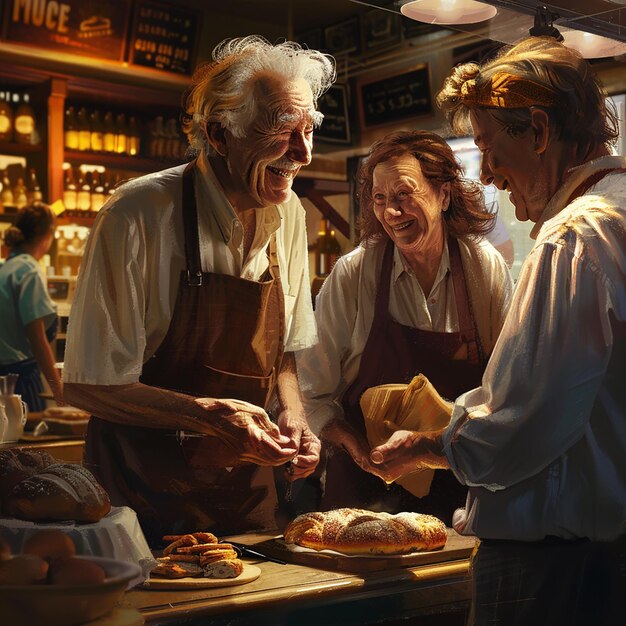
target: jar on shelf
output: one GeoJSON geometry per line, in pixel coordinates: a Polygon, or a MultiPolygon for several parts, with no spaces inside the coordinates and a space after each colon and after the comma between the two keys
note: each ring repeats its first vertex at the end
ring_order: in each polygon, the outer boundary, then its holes
{"type": "Polygon", "coordinates": [[[79,148],[78,121],[77,123],[75,108],[73,106],[69,106],[65,113],[64,132],[64,147],[68,150],[78,150],[79,148]]]}
{"type": "Polygon", "coordinates": [[[35,114],[30,102],[30,98],[28,93],[24,93],[15,111],[14,122],[14,136],[17,143],[37,145],[41,142],[37,128],[35,114]]]}
{"type": "Polygon", "coordinates": [[[10,92],[0,92],[0,141],[11,141],[13,137],[13,110],[10,101],[10,92]]]}

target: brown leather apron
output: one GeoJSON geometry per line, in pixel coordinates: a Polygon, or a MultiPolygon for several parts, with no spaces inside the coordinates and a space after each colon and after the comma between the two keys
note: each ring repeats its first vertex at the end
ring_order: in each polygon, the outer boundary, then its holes
{"type": "MultiPolygon", "coordinates": [[[[359,404],[360,397],[366,389],[378,385],[392,383],[408,383],[416,374],[423,373],[443,397],[454,399],[462,393],[480,385],[486,361],[472,315],[458,243],[454,237],[448,237],[451,269],[460,328],[459,332],[431,332],[403,325],[394,320],[389,312],[389,297],[395,245],[390,240],[385,249],[376,298],[374,319],[362,356],[358,376],[345,393],[342,401],[346,419],[357,431],[365,435],[364,419],[359,404]],[[464,344],[468,347],[468,360],[461,360],[453,358],[464,344]]],[[[456,508],[464,505],[467,488],[459,483],[450,471],[437,469],[428,495],[419,499],[395,483],[388,486],[379,478],[360,469],[343,449],[331,448],[328,455],[322,508],[328,509],[346,506],[393,512],[410,511],[434,514],[450,525],[452,514],[456,508]]]]}
{"type": "MultiPolygon", "coordinates": [[[[187,269],[182,271],[173,316],[166,336],[153,357],[144,364],[140,380],[143,384],[177,391],[198,397],[236,398],[266,408],[274,391],[283,353],[284,321],[284,303],[276,251],[275,234],[269,239],[269,269],[259,282],[227,275],[201,272],[197,211],[193,182],[195,168],[192,162],[183,173],[183,217],[187,269]]],[[[89,424],[85,456],[85,463],[107,490],[113,504],[131,506],[137,513],[143,530],[151,544],[159,543],[162,535],[207,530],[220,534],[273,528],[276,499],[272,468],[237,462],[231,449],[215,437],[179,437],[177,431],[121,425],[93,416],[89,424]]]]}

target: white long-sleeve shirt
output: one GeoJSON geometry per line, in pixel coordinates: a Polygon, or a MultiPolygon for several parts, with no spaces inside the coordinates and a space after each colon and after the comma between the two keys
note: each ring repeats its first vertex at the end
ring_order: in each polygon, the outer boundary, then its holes
{"type": "MultiPolygon", "coordinates": [[[[331,419],[344,417],[341,399],[358,374],[362,355],[373,322],[375,303],[385,245],[359,247],[339,259],[317,296],[315,312],[320,343],[296,354],[298,374],[309,425],[318,434],[331,419]]],[[[456,332],[459,326],[448,248],[446,243],[433,287],[429,294],[425,294],[413,272],[405,264],[399,251],[395,248],[390,291],[389,312],[397,322],[414,328],[440,332],[456,332]]],[[[459,243],[469,296],[483,348],[489,355],[502,326],[512,291],[512,282],[508,268],[500,255],[489,242],[462,238],[459,243]]]]}
{"type": "MultiPolygon", "coordinates": [[[[111,202],[100,211],[89,238],[70,315],[64,370],[64,381],[89,384],[116,385],[138,382],[143,365],[154,353],[166,336],[173,313],[181,271],[185,266],[184,239],[181,213],[183,165],[136,179],[116,190],[111,202]]],[[[243,258],[243,228],[205,157],[200,156],[194,184],[198,214],[200,252],[202,270],[258,281],[268,267],[266,250],[271,234],[276,232],[278,258],[285,303],[285,351],[302,350],[316,342],[317,336],[311,302],[304,208],[294,193],[286,203],[257,210],[256,233],[249,255],[243,258]]]]}
{"type": "Polygon", "coordinates": [[[457,398],[451,422],[444,436],[444,451],[458,479],[471,486],[467,509],[459,520],[458,530],[481,537],[536,541],[548,535],[610,541],[626,531],[626,339],[615,337],[612,319],[626,326],[626,174],[610,174],[566,207],[570,195],[591,173],[611,167],[626,167],[626,158],[603,157],[573,170],[562,189],[552,198],[535,230],[538,238],[521,271],[506,321],[484,375],[482,386],[457,398]]]}

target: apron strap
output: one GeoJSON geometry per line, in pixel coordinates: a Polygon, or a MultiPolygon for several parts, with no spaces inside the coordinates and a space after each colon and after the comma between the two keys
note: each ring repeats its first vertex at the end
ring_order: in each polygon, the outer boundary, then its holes
{"type": "Polygon", "coordinates": [[[187,283],[191,286],[202,286],[202,275],[200,253],[197,209],[195,200],[194,183],[195,160],[187,165],[183,173],[183,211],[182,209],[185,246],[185,252],[187,272],[187,283]]]}
{"type": "Polygon", "coordinates": [[[459,329],[465,339],[474,339],[473,335],[475,331],[473,321],[468,304],[469,300],[464,272],[461,258],[459,245],[456,238],[450,236],[448,239],[448,245],[452,278],[453,282],[459,325],[459,329]]]}
{"type": "Polygon", "coordinates": [[[470,362],[482,364],[486,363],[486,360],[480,337],[475,324],[475,318],[473,314],[460,252],[459,242],[456,238],[448,236],[448,245],[457,312],[459,324],[459,330],[464,340],[468,346],[468,358],[470,362]]]}
{"type": "Polygon", "coordinates": [[[390,318],[389,309],[390,285],[394,258],[394,253],[395,245],[390,238],[385,247],[376,296],[375,305],[374,324],[386,324],[386,321],[390,318]]]}

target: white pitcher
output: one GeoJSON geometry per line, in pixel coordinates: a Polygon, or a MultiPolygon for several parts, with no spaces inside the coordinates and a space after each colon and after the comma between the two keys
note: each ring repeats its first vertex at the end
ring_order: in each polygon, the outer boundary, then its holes
{"type": "MultiPolygon", "coordinates": [[[[1,414],[4,413],[6,420],[4,430],[0,439],[2,443],[16,442],[20,439],[24,432],[28,410],[26,403],[22,400],[20,395],[9,395],[5,396],[0,396],[0,405],[3,407],[0,410],[0,423],[4,422],[1,414]]],[[[2,425],[0,425],[0,433],[2,430],[2,425]]]]}

